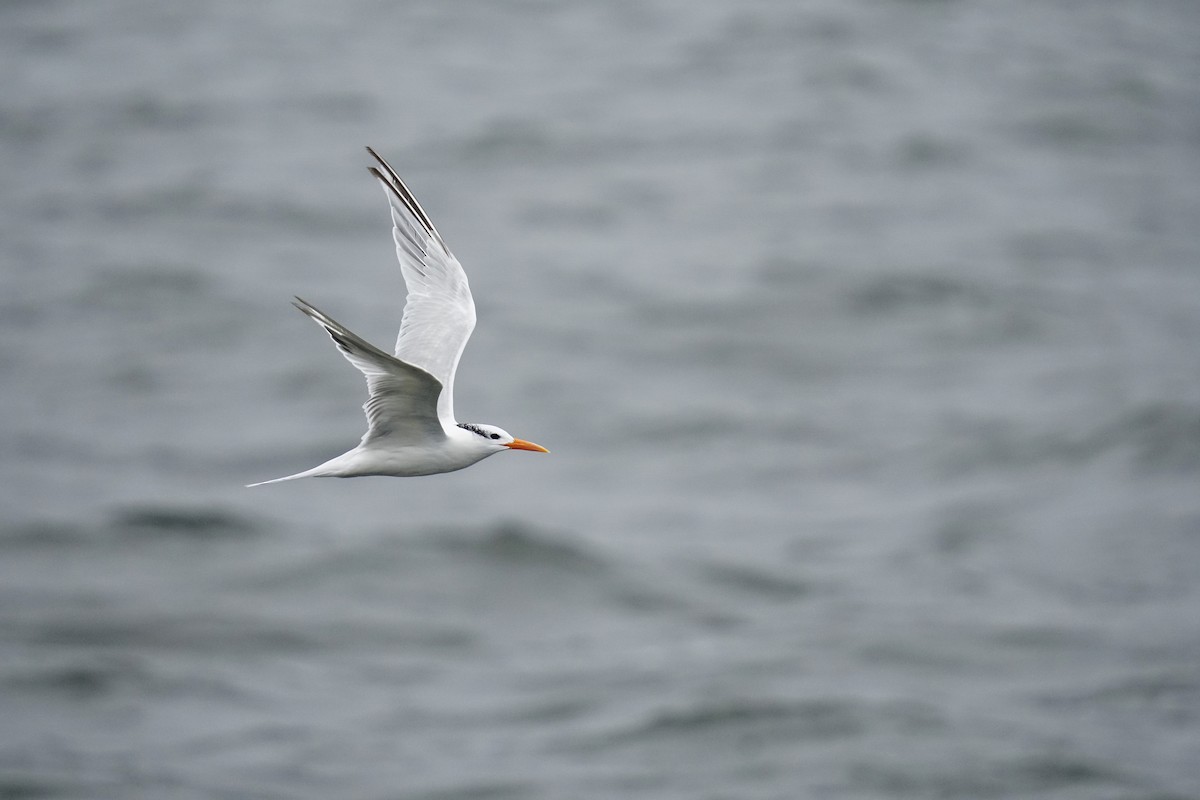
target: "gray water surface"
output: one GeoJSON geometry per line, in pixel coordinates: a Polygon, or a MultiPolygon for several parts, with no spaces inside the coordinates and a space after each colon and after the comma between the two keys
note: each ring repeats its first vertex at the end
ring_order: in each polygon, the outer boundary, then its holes
{"type": "Polygon", "coordinates": [[[110,798],[1105,798],[1200,798],[1200,8],[1189,2],[435,3],[90,3],[65,0],[0,6],[0,331],[0,798],[110,798]],[[457,413],[548,446],[552,455],[503,454],[463,472],[429,478],[304,481],[250,490],[241,485],[301,470],[351,447],[362,433],[362,379],[287,301],[297,293],[382,347],[394,340],[403,294],[383,196],[366,171],[370,143],[402,173],[470,274],[480,318],[457,380],[457,413]]]}

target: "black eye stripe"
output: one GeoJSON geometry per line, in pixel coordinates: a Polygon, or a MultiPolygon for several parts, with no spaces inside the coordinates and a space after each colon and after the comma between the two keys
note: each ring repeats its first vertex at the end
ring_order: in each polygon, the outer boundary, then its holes
{"type": "MultiPolygon", "coordinates": [[[[466,423],[458,423],[458,427],[468,430],[487,439],[489,435],[474,424],[466,423]]],[[[495,439],[499,438],[499,434],[491,434],[490,438],[495,439]]]]}

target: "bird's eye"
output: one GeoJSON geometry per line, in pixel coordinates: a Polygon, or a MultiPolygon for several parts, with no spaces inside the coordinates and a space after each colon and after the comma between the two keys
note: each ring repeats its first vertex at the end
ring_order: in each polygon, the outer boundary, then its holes
{"type": "Polygon", "coordinates": [[[491,439],[495,440],[500,438],[499,434],[495,433],[491,433],[491,439]]]}

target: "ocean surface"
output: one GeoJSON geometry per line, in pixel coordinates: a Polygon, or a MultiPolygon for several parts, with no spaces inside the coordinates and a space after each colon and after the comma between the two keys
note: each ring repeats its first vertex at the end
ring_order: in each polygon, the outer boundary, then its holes
{"type": "Polygon", "coordinates": [[[843,2],[206,2],[52,0],[0,4],[0,742],[0,798],[338,800],[1013,798],[1176,800],[1200,797],[1200,5],[1192,2],[843,2]],[[470,274],[480,317],[456,384],[459,419],[496,424],[553,452],[502,454],[460,473],[417,479],[310,480],[247,490],[242,484],[296,472],[350,448],[364,431],[362,379],[288,300],[298,293],[380,346],[393,342],[404,296],[383,195],[366,171],[370,143],[404,176],[470,274]]]}

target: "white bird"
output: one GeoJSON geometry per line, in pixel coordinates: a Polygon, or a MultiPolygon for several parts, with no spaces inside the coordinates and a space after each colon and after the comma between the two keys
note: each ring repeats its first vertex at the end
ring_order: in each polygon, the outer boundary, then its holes
{"type": "Polygon", "coordinates": [[[357,447],[309,470],[247,486],[256,486],[307,477],[419,476],[460,470],[505,449],[549,452],[541,446],[514,437],[497,426],[456,422],[453,411],[453,381],[459,360],[477,319],[466,275],[420,205],[390,165],[371,148],[366,148],[382,170],[371,166],[368,170],[380,181],[389,200],[397,254],[408,292],[393,356],[383,352],[302,299],[295,298],[294,305],[325,329],[347,360],[365,374],[369,396],[364,406],[369,427],[357,447]]]}

